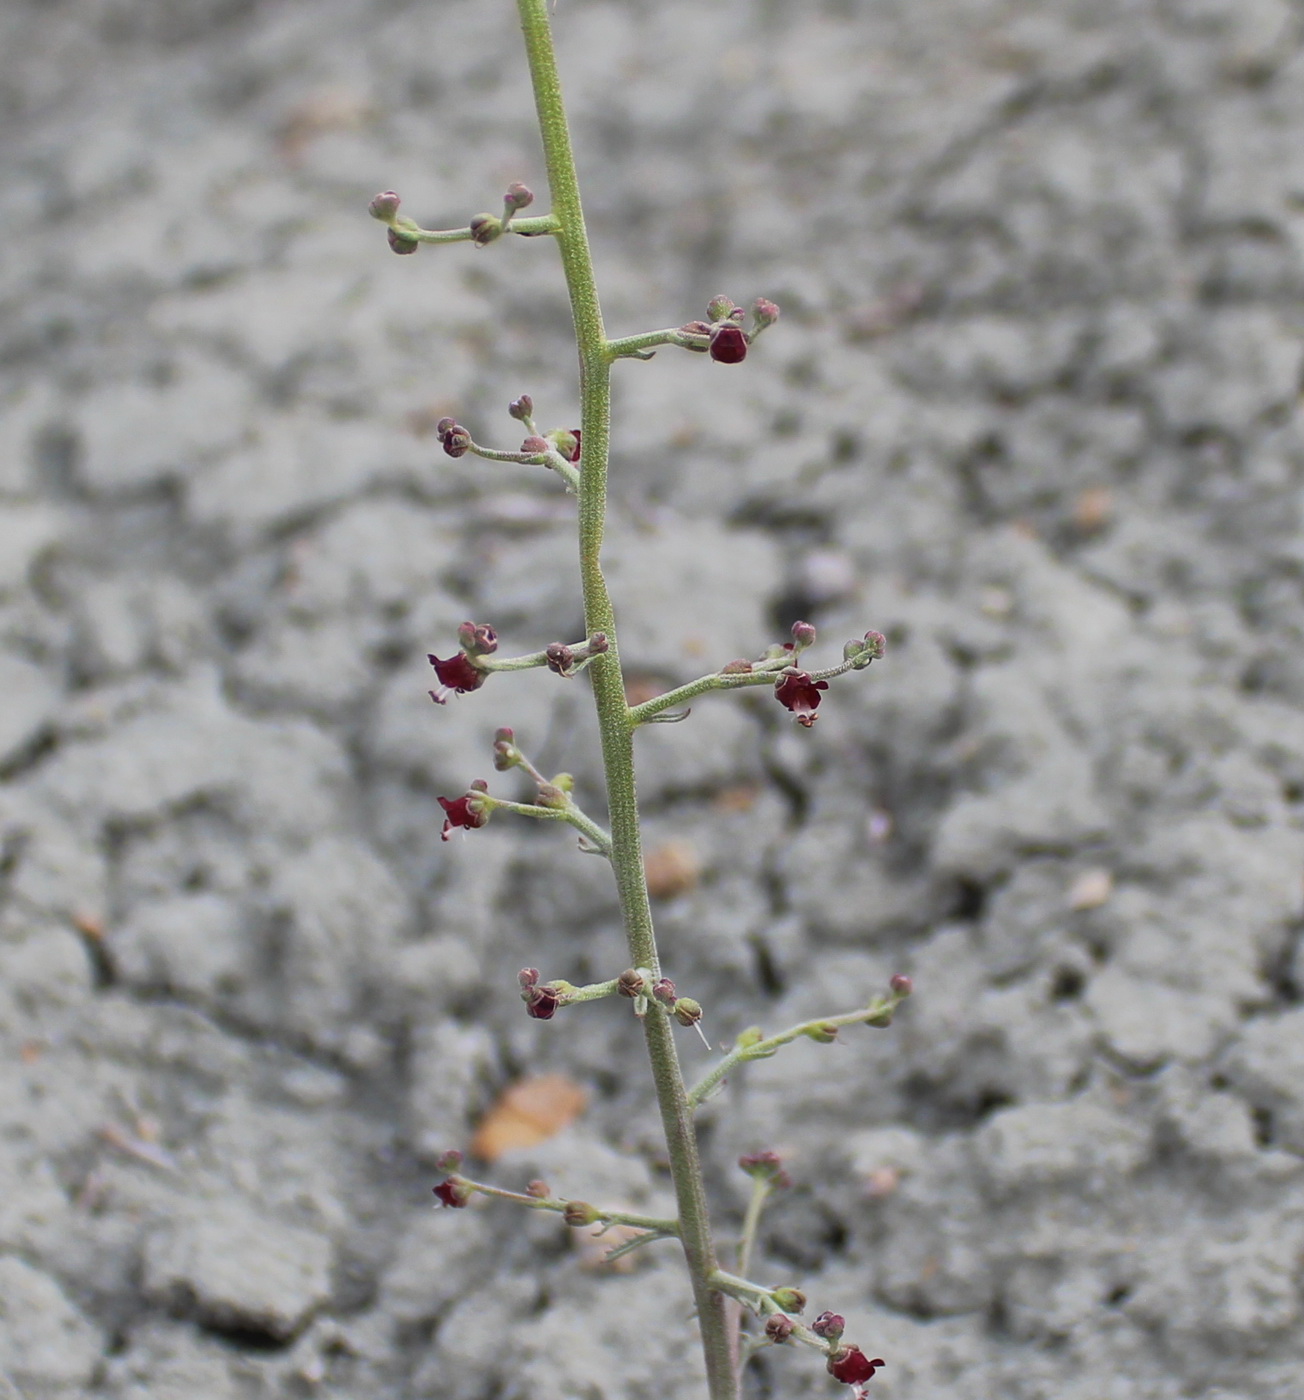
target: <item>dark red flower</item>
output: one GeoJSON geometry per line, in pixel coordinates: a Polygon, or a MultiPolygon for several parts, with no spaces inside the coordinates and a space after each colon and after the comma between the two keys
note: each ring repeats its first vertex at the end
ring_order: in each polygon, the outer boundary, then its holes
{"type": "Polygon", "coordinates": [[[821,692],[828,689],[828,681],[813,681],[809,673],[796,670],[787,670],[782,676],[775,689],[775,698],[794,714],[798,723],[807,728],[811,727],[817,718],[815,712],[821,701],[821,692]]]}
{"type": "Polygon", "coordinates": [[[555,989],[546,984],[525,989],[522,994],[526,1004],[527,1013],[531,1018],[545,1020],[552,1019],[561,1003],[560,998],[555,989]]]}
{"type": "Polygon", "coordinates": [[[872,1378],[878,1368],[885,1366],[883,1359],[868,1359],[858,1346],[850,1346],[842,1349],[828,1360],[827,1366],[828,1372],[843,1384],[862,1384],[872,1378]]]}
{"type": "Polygon", "coordinates": [[[574,440],[573,448],[569,456],[569,461],[573,463],[578,463],[581,455],[581,442],[582,434],[580,428],[570,430],[574,440]]]}
{"type": "Polygon", "coordinates": [[[748,339],[741,327],[731,321],[722,321],[712,327],[709,348],[710,357],[719,363],[735,364],[745,360],[748,347],[748,339]]]}
{"type": "Polygon", "coordinates": [[[448,841],[454,828],[477,829],[487,824],[488,814],[477,800],[468,794],[455,799],[441,797],[437,798],[446,815],[440,839],[448,841]]]}
{"type": "Polygon", "coordinates": [[[487,672],[477,667],[464,652],[460,651],[453,656],[443,660],[430,653],[427,659],[434,669],[440,682],[440,689],[429,692],[432,700],[437,704],[445,704],[449,693],[465,694],[480,688],[487,678],[487,672]]]}
{"type": "Polygon", "coordinates": [[[451,1208],[460,1208],[466,1206],[471,1193],[458,1178],[450,1177],[435,1187],[433,1192],[444,1206],[451,1208]]]}

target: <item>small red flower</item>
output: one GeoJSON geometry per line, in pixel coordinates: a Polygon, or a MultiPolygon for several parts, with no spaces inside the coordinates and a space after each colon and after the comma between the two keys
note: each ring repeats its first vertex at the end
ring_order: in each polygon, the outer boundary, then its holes
{"type": "Polygon", "coordinates": [[[545,1020],[552,1019],[561,1003],[560,998],[556,991],[548,985],[526,988],[522,994],[525,1001],[527,1013],[531,1018],[545,1020]]]}
{"type": "Polygon", "coordinates": [[[741,327],[731,321],[722,321],[711,327],[709,352],[712,359],[720,363],[731,364],[739,363],[745,359],[748,348],[748,339],[741,327]]]}
{"type": "Polygon", "coordinates": [[[429,692],[432,700],[437,704],[445,704],[449,693],[465,694],[482,687],[488,674],[474,665],[465,652],[460,651],[453,656],[443,660],[430,653],[427,659],[434,669],[440,683],[439,689],[429,692]]]}
{"type": "Polygon", "coordinates": [[[867,1359],[859,1347],[851,1346],[842,1349],[828,1361],[827,1368],[830,1374],[844,1384],[863,1384],[873,1377],[877,1369],[886,1366],[882,1359],[867,1359]]]}
{"type": "Polygon", "coordinates": [[[813,681],[809,673],[790,669],[783,674],[775,689],[775,698],[794,714],[799,724],[808,728],[813,725],[817,717],[815,713],[821,701],[821,692],[828,689],[828,681],[813,681]]]}
{"type": "Polygon", "coordinates": [[[469,1199],[470,1193],[464,1184],[456,1178],[451,1177],[433,1188],[433,1192],[445,1207],[452,1208],[460,1208],[466,1206],[469,1199]]]}
{"type": "Polygon", "coordinates": [[[476,799],[468,794],[455,799],[440,796],[438,800],[446,815],[440,839],[448,841],[454,828],[477,829],[487,824],[488,814],[476,799]]]}
{"type": "Polygon", "coordinates": [[[582,434],[579,428],[570,430],[574,440],[574,445],[569,457],[569,461],[573,463],[578,463],[581,455],[581,444],[582,434]]]}

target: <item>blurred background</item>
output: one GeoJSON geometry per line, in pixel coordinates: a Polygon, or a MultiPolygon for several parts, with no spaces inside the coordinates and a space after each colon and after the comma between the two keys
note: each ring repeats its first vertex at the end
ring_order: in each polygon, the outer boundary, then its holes
{"type": "MultiPolygon", "coordinates": [[[[1286,0],[558,1],[555,24],[610,334],[700,318],[712,294],[777,300],[784,319],[737,368],[673,350],[618,366],[609,564],[630,680],[642,695],[782,640],[799,616],[819,625],[818,665],[871,626],[890,638],[884,662],[834,683],[809,733],[763,693],[710,698],[639,744],[649,857],[668,975],[703,1004],[710,1040],[852,1007],[907,970],[918,990],[892,1027],[797,1047],[740,1075],[702,1114],[710,1183],[725,1230],[746,1202],[739,1152],[778,1149],[796,1182],[767,1216],[755,1272],[848,1317],[848,1337],[888,1363],[872,1387],[883,1400],[1284,1400],[1299,1393],[1304,1218],[1304,532],[1300,406],[1304,171],[1301,5],[1286,0]]],[[[509,655],[581,635],[571,500],[548,473],[441,454],[433,423],[452,412],[485,444],[516,446],[507,401],[528,391],[543,429],[577,421],[565,287],[546,240],[390,253],[365,204],[386,187],[427,227],[460,226],[521,179],[549,206],[514,6],[507,0],[10,0],[0,17],[4,256],[0,303],[0,1369],[24,1397],[633,1400],[703,1394],[680,1263],[660,1245],[614,1276],[551,1218],[432,1206],[439,1151],[476,1141],[494,1180],[655,1211],[668,1195],[640,1045],[622,1002],[530,1022],[514,994],[519,966],[582,983],[626,964],[608,872],[557,832],[504,819],[443,846],[438,798],[487,775],[497,725],[600,804],[586,686],[530,671],[433,708],[425,653],[450,654],[462,619],[494,624],[509,655]]],[[[798,1400],[839,1390],[811,1353],[770,1350],[749,1373],[751,1395],[798,1400]]],[[[689,1073],[711,1061],[685,1031],[689,1073]]]]}

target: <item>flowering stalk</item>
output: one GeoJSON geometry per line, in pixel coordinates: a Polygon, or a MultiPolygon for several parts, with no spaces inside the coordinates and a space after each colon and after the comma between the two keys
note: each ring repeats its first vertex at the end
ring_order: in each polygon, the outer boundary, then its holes
{"type": "Polygon", "coordinates": [[[446,818],[442,837],[483,827],[496,812],[563,822],[580,832],[580,848],[606,857],[615,877],[631,966],[613,979],[578,987],[559,979],[543,982],[534,967],[519,972],[520,995],[531,1018],[550,1021],[562,1007],[616,995],[629,999],[645,1038],[676,1202],[673,1221],[557,1198],[539,1181],[520,1194],[458,1174],[460,1154],[448,1154],[440,1165],[451,1174],[434,1189],[444,1207],[463,1208],[477,1195],[559,1213],[572,1225],[620,1226],[638,1231],[608,1258],[658,1239],[678,1238],[688,1267],[702,1341],[710,1400],[738,1400],[742,1351],[739,1324],[745,1308],[765,1322],[760,1346],[797,1340],[822,1349],[835,1380],[862,1387],[881,1363],[840,1342],[843,1319],[825,1312],[809,1328],[795,1320],[806,1299],[797,1287],[768,1288],[745,1278],[766,1200],[788,1180],[773,1152],[754,1153],[739,1162],[755,1183],[738,1250],[738,1274],[721,1270],[711,1229],[694,1121],[696,1109],[736,1065],[767,1056],[801,1035],[827,1042],[846,1024],[884,1025],[909,989],[908,979],[894,977],[891,993],[854,1012],[800,1025],[767,1040],[759,1030],[745,1032],[719,1064],[691,1091],[682,1076],[674,1037],[677,1026],[701,1029],[702,1007],[663,974],[653,928],[635,792],[633,736],[639,725],[685,717],[671,710],[707,692],[767,685],[800,726],[810,728],[829,682],[884,655],[884,638],[874,631],[846,644],[840,665],[809,672],[799,663],[816,638],[810,623],[795,623],[791,640],[632,707],[627,702],[613,607],[600,562],[606,519],[612,364],[619,359],[649,360],[658,346],[673,345],[726,365],[738,364],[780,315],[773,303],[759,297],[748,313],[724,296],[712,298],[703,320],[610,341],[604,328],[550,32],[549,0],[517,0],[554,210],[544,217],[518,217],[534,198],[522,184],[508,187],[501,214],[477,214],[462,230],[425,230],[400,213],[400,197],[390,190],[373,199],[369,212],[387,226],[390,249],[408,256],[426,244],[471,242],[481,249],[507,234],[549,236],[559,250],[569,294],[580,370],[581,426],[538,432],[529,395],[513,400],[508,411],[528,432],[518,451],[501,451],[476,444],[469,430],[451,417],[439,420],[437,433],[445,454],[550,468],[577,497],[585,640],[515,657],[497,658],[498,636],[490,625],[465,622],[458,630],[459,649],[447,658],[430,655],[440,686],[430,693],[436,704],[477,691],[494,675],[545,666],[564,679],[588,672],[597,709],[607,803],[604,828],[575,804],[569,774],[549,778],[524,755],[511,729],[498,729],[493,746],[496,771],[519,769],[535,784],[532,802],[492,796],[479,778],[457,797],[439,797],[446,818]]]}

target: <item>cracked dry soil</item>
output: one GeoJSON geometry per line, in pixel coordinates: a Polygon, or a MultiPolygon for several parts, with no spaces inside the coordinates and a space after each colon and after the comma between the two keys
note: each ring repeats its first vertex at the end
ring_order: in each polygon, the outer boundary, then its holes
{"type": "MultiPolygon", "coordinates": [[[[795,1049],[740,1076],[705,1115],[710,1180],[726,1224],[742,1207],[738,1152],[779,1147],[799,1182],[767,1220],[759,1272],[800,1285],[888,1365],[872,1385],[882,1400],[1290,1400],[1301,1393],[1304,1220],[1304,433],[1299,404],[1304,293],[1304,61],[1299,0],[560,1],[556,18],[610,329],[618,335],[699,315],[711,293],[775,298],[785,320],[739,369],[672,352],[619,368],[611,560],[625,652],[641,682],[674,681],[760,648],[809,616],[830,650],[873,625],[891,638],[886,661],[834,685],[810,734],[766,700],[715,697],[641,746],[650,843],[691,872],[659,907],[669,973],[703,1003],[712,1037],[842,1008],[906,969],[919,989],[893,1028],[795,1049]]],[[[440,454],[430,427],[444,411],[509,446],[508,399],[528,390],[548,426],[576,416],[562,285],[549,248],[528,242],[391,257],[364,204],[388,185],[425,224],[460,224],[521,178],[545,195],[513,8],[507,0],[11,0],[0,15],[0,99],[5,115],[0,352],[0,1369],[24,1397],[633,1400],[700,1395],[682,1278],[665,1250],[627,1276],[597,1278],[551,1223],[500,1209],[436,1213],[433,1156],[466,1137],[502,1087],[528,1071],[561,1072],[588,1089],[589,1111],[560,1137],[494,1170],[637,1203],[665,1197],[638,1043],[619,1005],[587,1006],[543,1026],[522,1017],[513,977],[524,962],[579,982],[624,965],[609,881],[563,839],[504,821],[441,848],[436,798],[489,771],[488,736],[504,722],[592,798],[596,777],[584,686],[529,672],[434,710],[425,660],[466,616],[494,622],[512,651],[579,634],[569,503],[550,478],[440,454]]],[[[752,1395],[798,1400],[839,1389],[808,1356],[771,1351],[752,1373],[752,1395]]]]}

